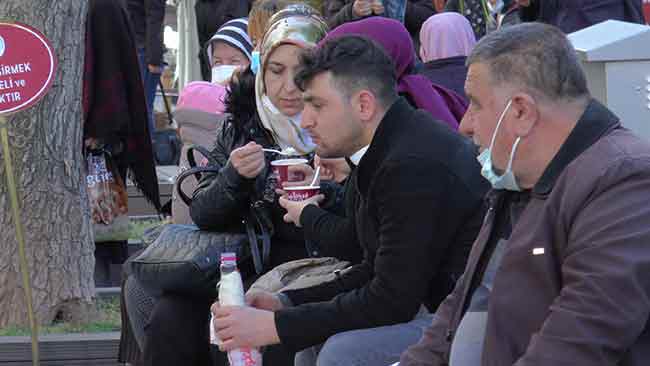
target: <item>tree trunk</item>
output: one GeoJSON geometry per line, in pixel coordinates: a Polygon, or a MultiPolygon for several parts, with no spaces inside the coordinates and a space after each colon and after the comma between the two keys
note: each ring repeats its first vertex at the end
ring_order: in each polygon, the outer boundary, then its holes
{"type": "MultiPolygon", "coordinates": [[[[27,110],[9,117],[9,132],[12,158],[14,163],[22,220],[25,230],[26,251],[31,279],[34,309],[40,324],[49,324],[55,319],[84,320],[92,307],[94,292],[94,244],[92,239],[88,200],[85,186],[84,161],[82,153],[82,88],[87,0],[1,0],[0,13],[3,19],[21,22],[39,29],[52,43],[59,63],[52,89],[39,103],[27,110]]],[[[0,326],[27,324],[26,306],[20,272],[17,245],[7,186],[5,165],[0,158],[0,295],[0,326]]]]}

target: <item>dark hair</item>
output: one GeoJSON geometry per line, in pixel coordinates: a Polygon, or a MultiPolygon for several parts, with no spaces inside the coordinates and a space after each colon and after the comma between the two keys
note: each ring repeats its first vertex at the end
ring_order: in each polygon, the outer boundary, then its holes
{"type": "Polygon", "coordinates": [[[497,84],[510,83],[524,87],[537,96],[553,101],[564,99],[572,100],[589,96],[585,75],[577,58],[576,52],[563,32],[554,26],[534,22],[521,24],[503,28],[486,36],[477,44],[468,58],[467,64],[482,63],[487,65],[490,71],[490,78],[497,84]]]}
{"type": "Polygon", "coordinates": [[[382,105],[387,107],[397,98],[396,85],[395,66],[382,47],[368,38],[352,35],[348,35],[326,41],[319,47],[303,53],[300,58],[300,69],[294,80],[299,89],[304,91],[313,78],[323,72],[330,72],[336,89],[347,97],[357,91],[364,89],[371,91],[382,105]]]}
{"type": "Polygon", "coordinates": [[[227,122],[235,126],[235,139],[239,138],[243,132],[245,126],[252,121],[257,112],[255,98],[255,75],[251,70],[249,66],[230,81],[228,91],[224,100],[225,107],[225,111],[228,115],[227,122]]]}

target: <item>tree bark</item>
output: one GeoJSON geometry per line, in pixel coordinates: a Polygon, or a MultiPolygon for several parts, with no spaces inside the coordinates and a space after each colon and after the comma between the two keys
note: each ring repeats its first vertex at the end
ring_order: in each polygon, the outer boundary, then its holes
{"type": "MultiPolygon", "coordinates": [[[[34,309],[40,324],[49,324],[55,319],[84,320],[92,308],[94,292],[94,244],[92,239],[89,208],[85,184],[85,165],[82,153],[82,88],[87,0],[1,0],[0,13],[3,19],[21,22],[39,29],[51,41],[58,59],[58,67],[52,89],[39,103],[27,110],[9,117],[9,129],[11,154],[14,164],[23,225],[25,229],[26,252],[30,272],[34,309]]],[[[5,165],[0,157],[0,275],[0,327],[27,324],[26,306],[20,273],[17,244],[7,187],[5,165]]]]}

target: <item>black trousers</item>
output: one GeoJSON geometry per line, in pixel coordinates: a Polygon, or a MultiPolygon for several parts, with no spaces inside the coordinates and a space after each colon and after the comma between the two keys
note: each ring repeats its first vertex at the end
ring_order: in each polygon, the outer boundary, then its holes
{"type": "MultiPolygon", "coordinates": [[[[167,294],[159,298],[155,306],[148,323],[145,328],[144,364],[148,366],[186,366],[228,366],[226,354],[219,351],[218,347],[209,345],[209,333],[210,307],[212,300],[188,297],[187,295],[175,295],[167,294]]],[[[266,347],[263,354],[263,365],[268,366],[292,366],[294,355],[285,350],[281,344],[276,346],[266,347]]]]}
{"type": "MultiPolygon", "coordinates": [[[[145,366],[228,366],[226,355],[219,351],[217,347],[211,347],[209,343],[209,333],[210,307],[214,299],[192,297],[187,295],[171,294],[164,294],[157,299],[150,317],[145,327],[145,336],[143,356],[145,366]]],[[[294,366],[294,355],[290,353],[281,345],[265,347],[263,354],[263,366],[294,366]]],[[[274,266],[292,260],[306,257],[305,245],[301,244],[292,246],[287,245],[274,247],[271,253],[271,265],[274,266]]],[[[247,289],[256,278],[252,263],[242,263],[239,267],[247,289]]]]}
{"type": "Polygon", "coordinates": [[[165,294],[158,299],[148,322],[145,326],[145,341],[143,353],[144,365],[156,366],[177,365],[200,366],[212,366],[209,344],[209,331],[210,307],[212,303],[212,299],[193,298],[186,295],[165,294]]]}

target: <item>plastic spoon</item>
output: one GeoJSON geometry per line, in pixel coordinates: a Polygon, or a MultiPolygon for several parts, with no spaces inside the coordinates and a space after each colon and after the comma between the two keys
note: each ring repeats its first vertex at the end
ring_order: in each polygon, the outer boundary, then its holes
{"type": "Polygon", "coordinates": [[[321,167],[319,166],[318,166],[315,171],[313,179],[309,186],[312,187],[314,187],[316,183],[317,179],[318,180],[321,167]]]}
{"type": "Polygon", "coordinates": [[[263,148],[262,150],[265,152],[275,153],[281,155],[291,155],[284,152],[277,150],[273,149],[263,148]]]}
{"type": "Polygon", "coordinates": [[[285,150],[281,151],[275,149],[263,148],[262,150],[266,152],[268,152],[275,153],[280,155],[291,156],[296,155],[295,149],[289,148],[285,150]]]}

